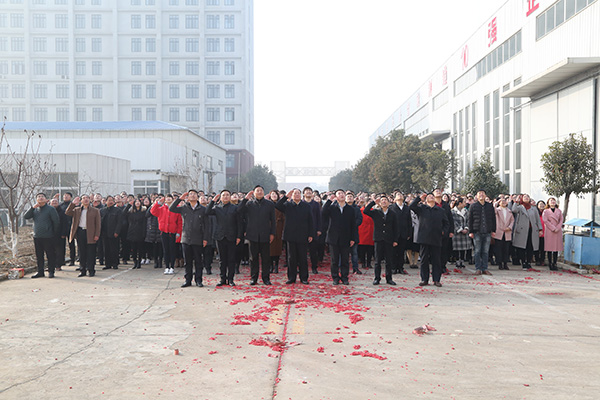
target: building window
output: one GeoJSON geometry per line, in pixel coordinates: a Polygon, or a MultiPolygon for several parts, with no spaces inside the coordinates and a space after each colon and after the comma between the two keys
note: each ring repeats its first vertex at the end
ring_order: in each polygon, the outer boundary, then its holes
{"type": "Polygon", "coordinates": [[[91,40],[92,52],[102,52],[102,39],[100,38],[92,38],[91,40]]]}
{"type": "Polygon", "coordinates": [[[177,15],[169,15],[169,28],[172,29],[179,29],[179,16],[177,15]]]}
{"type": "Polygon", "coordinates": [[[146,107],[146,120],[149,121],[155,121],[156,119],[156,108],[152,107],[148,107],[147,109],[146,107]]]}
{"type": "Polygon", "coordinates": [[[224,20],[224,28],[227,29],[234,29],[235,27],[235,19],[234,15],[225,15],[224,20]]]}
{"type": "Polygon", "coordinates": [[[173,107],[169,109],[169,121],[174,122],[176,122],[180,120],[179,112],[179,108],[177,108],[173,107]]]}
{"type": "Polygon", "coordinates": [[[500,107],[499,90],[493,91],[493,145],[495,146],[499,145],[499,137],[500,131],[499,133],[500,123],[500,107]]]}
{"type": "Polygon", "coordinates": [[[76,44],[75,51],[78,52],[85,52],[86,50],[86,39],[84,38],[76,38],[76,44]]]}
{"type": "Polygon", "coordinates": [[[225,61],[225,69],[224,74],[227,75],[235,75],[235,62],[233,61],[225,61]]]}
{"type": "Polygon", "coordinates": [[[84,61],[77,61],[76,64],[76,75],[81,76],[87,75],[86,74],[86,62],[84,61]]]}
{"type": "Polygon", "coordinates": [[[148,29],[152,29],[156,28],[156,16],[154,15],[146,15],[145,18],[145,27],[148,29]]]}
{"type": "Polygon", "coordinates": [[[78,107],[80,108],[76,108],[76,121],[85,121],[87,120],[86,115],[86,109],[82,107],[78,107]]]}
{"type": "Polygon", "coordinates": [[[235,4],[235,0],[224,0],[224,5],[229,6],[234,6],[235,4]]]}
{"type": "Polygon", "coordinates": [[[66,14],[56,14],[55,17],[55,28],[68,28],[68,15],[66,14]]]}
{"type": "Polygon", "coordinates": [[[218,15],[207,15],[206,18],[206,28],[209,29],[219,29],[220,27],[220,16],[218,15]]]}
{"type": "Polygon", "coordinates": [[[100,122],[103,121],[103,112],[102,108],[98,107],[94,107],[93,109],[92,107],[92,121],[96,122],[100,122]]]}
{"type": "Polygon", "coordinates": [[[233,131],[225,131],[225,144],[228,145],[235,145],[235,132],[233,131]]]}
{"type": "Polygon", "coordinates": [[[491,139],[490,136],[491,132],[490,127],[490,95],[486,95],[484,98],[484,145],[486,149],[490,148],[491,139]]]}
{"type": "Polygon", "coordinates": [[[185,3],[186,5],[191,6],[195,6],[199,5],[199,1],[197,0],[186,0],[185,3]]]}
{"type": "Polygon", "coordinates": [[[24,14],[20,13],[12,13],[10,14],[11,28],[23,28],[24,26],[24,14]]]}
{"type": "Polygon", "coordinates": [[[62,107],[56,109],[56,120],[59,122],[64,122],[69,121],[70,117],[69,108],[62,107]]]}
{"type": "Polygon", "coordinates": [[[220,50],[220,39],[218,38],[207,38],[206,49],[207,52],[219,52],[220,50]]]}
{"type": "MultiPolygon", "coordinates": [[[[45,61],[34,61],[33,64],[33,71],[34,75],[47,75],[47,62],[45,61]]],[[[3,72],[0,68],[0,74],[6,73],[7,72],[3,72]]]]}
{"type": "Polygon", "coordinates": [[[47,85],[45,84],[34,84],[34,98],[37,99],[46,99],[47,97],[48,90],[47,89],[47,85]]]}
{"type": "Polygon", "coordinates": [[[67,61],[56,61],[55,65],[55,69],[56,75],[68,77],[69,75],[69,62],[67,61]]]}
{"type": "Polygon", "coordinates": [[[224,47],[225,52],[234,52],[235,50],[235,39],[233,38],[225,38],[224,43],[225,44],[224,47]]]}
{"type": "Polygon", "coordinates": [[[207,61],[207,75],[220,75],[220,61],[207,61]]]}
{"type": "Polygon", "coordinates": [[[0,37],[0,51],[8,51],[8,38],[6,37],[0,37]]]}
{"type": "Polygon", "coordinates": [[[175,6],[179,5],[179,0],[169,0],[169,5],[175,6]]]}
{"type": "Polygon", "coordinates": [[[141,29],[141,15],[131,15],[131,28],[134,29],[141,29]]]}
{"type": "Polygon", "coordinates": [[[179,39],[177,38],[170,38],[169,41],[169,51],[172,52],[179,52],[179,39]]]}
{"type": "Polygon", "coordinates": [[[14,51],[24,51],[24,37],[12,37],[11,40],[11,50],[14,51]]]}
{"type": "Polygon", "coordinates": [[[56,87],[56,98],[64,99],[68,99],[69,97],[69,85],[67,84],[57,84],[56,87]]]}
{"type": "Polygon", "coordinates": [[[199,39],[197,38],[186,38],[186,52],[199,52],[199,39]]]}
{"type": "Polygon", "coordinates": [[[595,2],[596,0],[561,0],[556,2],[543,13],[536,18],[536,40],[540,39],[570,19],[589,5],[595,2]]]}
{"type": "MultiPolygon", "coordinates": [[[[0,74],[8,74],[8,70],[9,70],[8,66],[8,62],[6,61],[0,61],[0,74]]],[[[35,61],[34,64],[35,66],[35,61]]],[[[45,64],[45,61],[44,62],[45,64]]]]}
{"type": "Polygon", "coordinates": [[[133,107],[131,111],[131,120],[134,121],[138,121],[142,120],[142,109],[138,107],[133,107]]]}
{"type": "Polygon", "coordinates": [[[220,144],[220,131],[207,131],[207,139],[212,142],[216,144],[220,144]]]}
{"type": "Polygon", "coordinates": [[[235,98],[235,85],[231,84],[226,84],[225,87],[224,97],[227,98],[235,98]]]}
{"type": "Polygon", "coordinates": [[[102,0],[91,0],[91,5],[102,5],[102,0]]]}
{"type": "Polygon", "coordinates": [[[103,97],[103,86],[100,84],[93,84],[92,87],[92,98],[97,99],[102,99],[103,97]]]}
{"type": "Polygon", "coordinates": [[[177,61],[173,61],[169,62],[169,75],[174,76],[180,75],[179,74],[179,62],[177,61]]]}
{"type": "Polygon", "coordinates": [[[34,107],[34,121],[39,122],[43,122],[48,121],[48,109],[44,107],[45,108],[40,107],[36,107],[35,109],[34,107]]]}
{"type": "Polygon", "coordinates": [[[142,85],[140,84],[132,84],[131,87],[131,98],[137,99],[142,97],[142,85]]]}
{"type": "Polygon", "coordinates": [[[156,73],[156,62],[154,61],[146,61],[146,75],[155,75],[156,73]]]}
{"type": "Polygon", "coordinates": [[[236,158],[234,154],[226,154],[226,168],[235,168],[236,166],[236,158]]]}
{"type": "Polygon", "coordinates": [[[56,38],[55,41],[55,51],[58,52],[68,52],[69,50],[68,46],[69,42],[68,38],[56,38]]]}
{"type": "Polygon", "coordinates": [[[13,75],[24,75],[25,73],[25,63],[22,61],[12,61],[11,64],[11,70],[13,75]]]}
{"type": "Polygon", "coordinates": [[[225,109],[224,120],[227,121],[234,121],[235,119],[235,109],[231,107],[226,107],[225,109]]]}
{"type": "Polygon", "coordinates": [[[218,84],[208,84],[206,85],[207,91],[207,98],[211,98],[212,99],[216,98],[220,98],[220,85],[218,84]]]}
{"type": "Polygon", "coordinates": [[[102,27],[102,16],[98,14],[92,14],[91,19],[91,25],[92,29],[101,29],[102,27]]]}
{"type": "Polygon", "coordinates": [[[187,84],[186,87],[186,98],[191,99],[195,99],[199,98],[199,85],[197,84],[187,84]]]}
{"type": "Polygon", "coordinates": [[[92,75],[102,75],[102,62],[100,61],[92,61],[92,75]]]}
{"type": "Polygon", "coordinates": [[[131,41],[131,52],[141,52],[142,43],[142,39],[140,38],[132,38],[131,41]]]}
{"type": "Polygon", "coordinates": [[[186,15],[185,18],[185,25],[186,29],[198,29],[199,27],[199,16],[197,15],[186,15]]]}
{"type": "Polygon", "coordinates": [[[219,0],[206,0],[206,5],[209,6],[218,6],[219,4],[219,0]]]}
{"type": "MultiPolygon", "coordinates": [[[[33,14],[33,28],[46,28],[46,15],[44,14],[33,14]]],[[[0,27],[6,27],[5,22],[3,23],[5,24],[0,25],[0,27]]],[[[5,18],[5,17],[0,19],[5,21],[5,18]]],[[[5,15],[7,14],[1,14],[5,16],[5,15]]]]}
{"type": "Polygon", "coordinates": [[[131,5],[137,6],[135,5],[141,5],[141,0],[131,0],[131,5]]]}
{"type": "MultiPolygon", "coordinates": [[[[0,84],[0,98],[2,98],[4,99],[9,97],[9,86],[6,84],[0,84]]],[[[0,114],[0,119],[6,115],[4,114],[0,114]]]]}
{"type": "Polygon", "coordinates": [[[147,86],[146,84],[146,98],[152,99],[156,98],[156,85],[152,84],[148,84],[147,86]]]}
{"type": "Polygon", "coordinates": [[[169,98],[173,99],[177,99],[180,97],[180,93],[179,86],[178,84],[170,84],[169,87],[169,98]]]}
{"type": "Polygon", "coordinates": [[[21,122],[26,120],[26,109],[23,107],[14,107],[12,111],[12,120],[17,122],[21,122]]]}
{"type": "Polygon", "coordinates": [[[186,61],[186,75],[199,75],[199,62],[197,61],[186,61]]]}
{"type": "Polygon", "coordinates": [[[207,107],[207,116],[206,120],[212,122],[216,122],[220,121],[220,108],[216,107],[207,107]]]}
{"type": "Polygon", "coordinates": [[[186,108],[186,121],[190,121],[194,122],[195,121],[199,121],[199,108],[195,107],[190,107],[192,108],[186,108]]]}
{"type": "Polygon", "coordinates": [[[154,38],[149,38],[145,39],[146,48],[146,52],[155,52],[156,50],[156,39],[154,38]]]}
{"type": "Polygon", "coordinates": [[[33,51],[36,52],[46,52],[47,50],[47,40],[45,37],[39,38],[35,37],[37,38],[33,38],[33,51]]]}
{"type": "Polygon", "coordinates": [[[148,5],[153,5],[151,6],[155,5],[155,0],[145,0],[145,4],[148,5]]]}
{"type": "Polygon", "coordinates": [[[142,73],[142,65],[141,61],[132,61],[131,64],[131,75],[141,75],[142,73]]]}

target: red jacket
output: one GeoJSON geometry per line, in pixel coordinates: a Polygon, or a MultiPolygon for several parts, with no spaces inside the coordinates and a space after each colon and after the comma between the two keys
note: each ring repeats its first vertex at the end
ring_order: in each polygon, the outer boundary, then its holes
{"type": "Polygon", "coordinates": [[[367,245],[374,246],[374,241],[373,237],[374,229],[374,223],[371,217],[365,214],[364,213],[364,207],[360,209],[363,216],[363,220],[362,224],[358,226],[359,238],[359,245],[367,245]]]}
{"type": "Polygon", "coordinates": [[[161,206],[159,203],[154,203],[150,210],[151,214],[158,218],[159,226],[159,231],[167,233],[177,233],[181,234],[182,228],[182,219],[181,214],[174,213],[169,211],[169,207],[165,204],[161,206]]]}

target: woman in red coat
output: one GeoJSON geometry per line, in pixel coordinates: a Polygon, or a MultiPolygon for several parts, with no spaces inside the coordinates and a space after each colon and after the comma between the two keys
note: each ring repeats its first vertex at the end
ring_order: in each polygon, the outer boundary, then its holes
{"type": "Polygon", "coordinates": [[[549,198],[545,209],[542,214],[542,219],[545,225],[545,231],[544,250],[548,252],[548,257],[550,270],[557,270],[557,262],[558,252],[563,250],[563,236],[562,227],[564,220],[561,210],[557,207],[557,203],[555,197],[549,198]]]}
{"type": "Polygon", "coordinates": [[[373,219],[364,213],[365,205],[365,200],[361,197],[360,204],[361,208],[360,210],[363,215],[363,222],[358,228],[359,237],[358,254],[359,259],[365,269],[371,268],[371,263],[374,253],[374,239],[373,241],[374,226],[373,219]]]}

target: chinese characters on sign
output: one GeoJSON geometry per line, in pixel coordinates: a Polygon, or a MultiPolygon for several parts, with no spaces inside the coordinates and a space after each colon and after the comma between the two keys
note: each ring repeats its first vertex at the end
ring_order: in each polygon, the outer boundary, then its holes
{"type": "MultiPolygon", "coordinates": [[[[462,64],[463,70],[467,68],[469,64],[468,56],[469,56],[468,46],[466,44],[462,51],[461,56],[462,60],[462,64]]],[[[446,78],[447,80],[447,76],[446,74],[446,78]]]]}
{"type": "Polygon", "coordinates": [[[447,67],[448,66],[444,66],[442,76],[442,85],[447,85],[448,80],[447,67]]]}
{"type": "Polygon", "coordinates": [[[539,3],[538,5],[537,0],[527,0],[528,6],[528,10],[526,14],[527,18],[529,16],[539,8],[539,3]]]}
{"type": "Polygon", "coordinates": [[[433,88],[432,80],[430,80],[428,84],[429,97],[431,97],[432,96],[433,88]]]}
{"type": "Polygon", "coordinates": [[[490,47],[494,43],[497,41],[497,18],[494,18],[488,25],[488,40],[489,38],[488,47],[490,47]]]}

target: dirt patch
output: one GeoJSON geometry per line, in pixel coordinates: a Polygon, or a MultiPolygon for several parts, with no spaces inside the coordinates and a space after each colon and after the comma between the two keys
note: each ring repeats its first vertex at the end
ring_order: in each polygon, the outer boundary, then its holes
{"type": "Polygon", "coordinates": [[[31,226],[25,226],[20,228],[19,234],[20,238],[18,246],[18,253],[17,258],[13,258],[11,250],[6,245],[0,241],[0,280],[7,279],[8,271],[12,268],[24,268],[26,273],[27,273],[36,269],[35,253],[31,226]]]}

